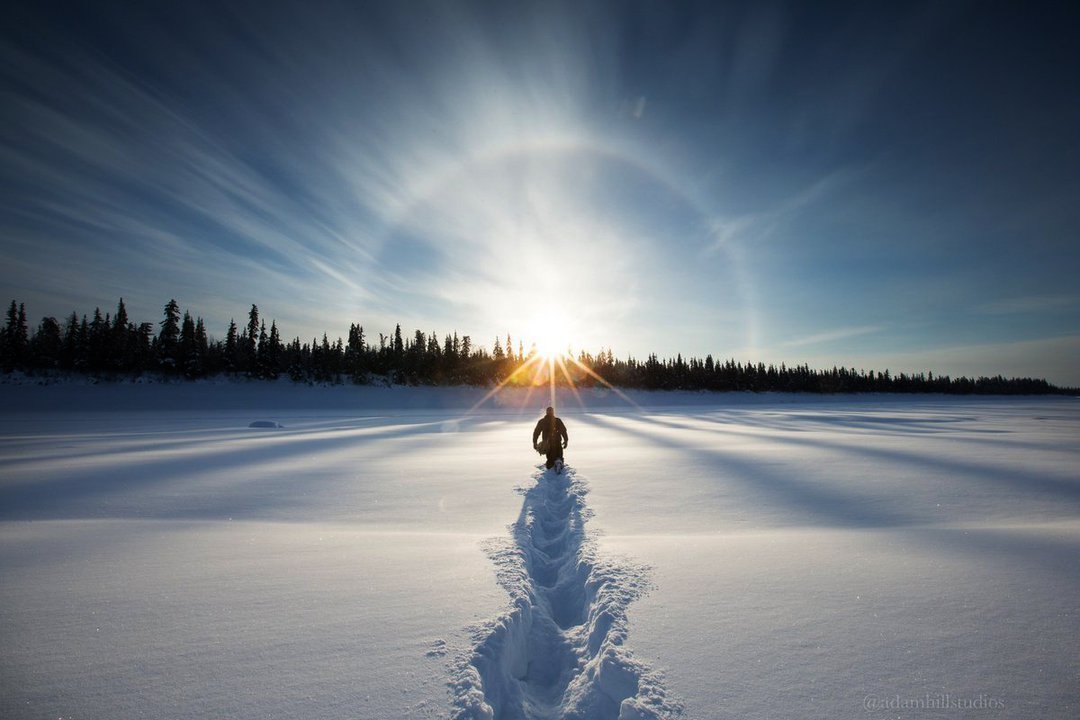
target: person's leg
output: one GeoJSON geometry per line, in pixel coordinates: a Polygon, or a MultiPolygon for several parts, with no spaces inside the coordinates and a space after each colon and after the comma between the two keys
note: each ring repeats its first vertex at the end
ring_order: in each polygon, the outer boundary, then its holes
{"type": "Polygon", "coordinates": [[[561,463],[563,460],[563,448],[557,438],[552,443],[551,452],[548,457],[548,468],[556,466],[556,463],[561,463]]]}

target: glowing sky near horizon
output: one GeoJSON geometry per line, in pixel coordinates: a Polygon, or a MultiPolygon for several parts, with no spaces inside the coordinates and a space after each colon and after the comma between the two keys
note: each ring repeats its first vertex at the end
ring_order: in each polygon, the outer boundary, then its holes
{"type": "Polygon", "coordinates": [[[3,85],[0,301],[26,301],[31,319],[113,309],[122,295],[134,320],[156,320],[169,297],[203,318],[217,337],[254,302],[288,337],[341,336],[358,321],[373,339],[395,327],[467,334],[484,345],[508,334],[525,340],[547,315],[561,316],[572,347],[646,357],[649,352],[957,374],[1029,375],[1080,386],[1080,192],[1077,12],[1069,3],[700,3],[164,3],[17,6],[2,33],[3,85]]]}

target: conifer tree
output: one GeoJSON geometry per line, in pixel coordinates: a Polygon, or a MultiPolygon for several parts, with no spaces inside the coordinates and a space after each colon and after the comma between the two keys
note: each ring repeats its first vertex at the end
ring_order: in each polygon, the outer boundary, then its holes
{"type": "Polygon", "coordinates": [[[196,342],[195,323],[189,312],[185,311],[182,319],[178,352],[177,356],[185,376],[189,378],[198,377],[201,373],[201,364],[196,342]]]}
{"type": "Polygon", "coordinates": [[[256,364],[253,373],[254,377],[262,377],[264,378],[268,376],[268,365],[267,361],[269,352],[269,343],[267,331],[264,319],[260,323],[258,336],[256,346],[256,364]]]}
{"type": "Polygon", "coordinates": [[[11,372],[16,368],[24,367],[27,359],[28,349],[28,329],[26,325],[26,317],[25,306],[12,300],[7,315],[7,320],[0,339],[0,362],[5,372],[11,372]]]}
{"type": "Polygon", "coordinates": [[[125,304],[122,297],[119,300],[116,314],[113,320],[113,325],[114,329],[127,329],[129,320],[125,304]]]}
{"type": "Polygon", "coordinates": [[[346,350],[346,372],[354,383],[360,383],[365,381],[366,363],[366,346],[363,327],[355,323],[350,325],[348,344],[346,350]]]}
{"type": "Polygon", "coordinates": [[[178,370],[178,354],[180,335],[180,313],[179,306],[175,299],[171,299],[164,308],[164,319],[161,323],[161,329],[158,336],[158,345],[159,361],[163,369],[168,372],[174,372],[178,370]]]}
{"type": "Polygon", "coordinates": [[[230,323],[227,331],[224,349],[224,356],[225,368],[227,372],[237,372],[241,364],[240,341],[237,326],[234,319],[230,319],[230,323]]]}
{"type": "Polygon", "coordinates": [[[204,322],[201,316],[196,319],[195,326],[195,350],[198,357],[200,366],[199,370],[201,375],[206,374],[206,367],[205,365],[210,353],[210,345],[204,322]]]}
{"type": "Polygon", "coordinates": [[[282,351],[283,350],[279,332],[276,326],[276,320],[272,320],[270,331],[267,343],[265,362],[265,376],[269,379],[275,379],[279,376],[282,351]]]}
{"type": "Polygon", "coordinates": [[[111,342],[110,361],[112,368],[121,372],[131,371],[134,367],[134,359],[131,352],[131,329],[127,311],[123,299],[119,298],[117,311],[113,321],[111,332],[112,336],[111,342]]]}
{"type": "Polygon", "coordinates": [[[54,369],[60,367],[63,344],[59,322],[53,317],[48,316],[43,318],[40,325],[31,342],[31,353],[37,366],[48,369],[54,369]]]}
{"type": "Polygon", "coordinates": [[[253,303],[249,314],[249,320],[243,340],[241,370],[249,374],[257,373],[257,352],[260,323],[258,307],[253,303]]]}
{"type": "Polygon", "coordinates": [[[400,360],[404,354],[404,346],[400,324],[396,324],[393,340],[393,354],[400,360]]]}
{"type": "Polygon", "coordinates": [[[14,341],[17,358],[21,361],[25,361],[25,356],[29,345],[27,317],[24,303],[19,303],[18,316],[14,341]]]}
{"type": "Polygon", "coordinates": [[[18,313],[16,300],[12,300],[8,310],[6,322],[0,333],[0,365],[5,373],[9,373],[13,371],[15,367],[14,338],[15,329],[18,319],[18,313]]]}
{"type": "Polygon", "coordinates": [[[76,359],[79,353],[78,343],[79,319],[74,310],[65,322],[63,334],[63,345],[61,365],[64,369],[75,369],[77,364],[76,359]]]}
{"type": "Polygon", "coordinates": [[[93,319],[89,326],[89,348],[88,367],[91,372],[98,372],[106,369],[108,364],[108,357],[111,335],[111,321],[102,315],[100,309],[96,307],[94,313],[93,319]]]}
{"type": "Polygon", "coordinates": [[[77,337],[78,354],[76,357],[76,368],[83,372],[88,372],[90,363],[89,354],[89,340],[90,334],[87,316],[84,314],[81,319],[78,330],[77,337]]]}

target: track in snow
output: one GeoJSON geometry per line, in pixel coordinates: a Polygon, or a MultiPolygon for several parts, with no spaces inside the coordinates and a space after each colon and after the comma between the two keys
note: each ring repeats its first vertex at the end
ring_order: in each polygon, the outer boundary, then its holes
{"type": "Polygon", "coordinates": [[[513,604],[507,613],[477,629],[472,655],[460,661],[453,687],[457,720],[585,720],[629,720],[671,718],[680,714],[680,706],[667,699],[659,677],[634,658],[623,645],[627,635],[626,607],[648,587],[644,568],[601,559],[584,528],[590,513],[583,500],[588,488],[568,466],[561,474],[545,470],[535,473],[536,484],[527,490],[520,515],[511,528],[511,541],[495,544],[489,549],[500,582],[509,593],[513,604]]]}

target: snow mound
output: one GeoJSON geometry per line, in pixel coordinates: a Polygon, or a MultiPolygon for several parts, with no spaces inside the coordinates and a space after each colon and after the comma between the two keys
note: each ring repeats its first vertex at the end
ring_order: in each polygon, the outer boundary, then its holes
{"type": "Polygon", "coordinates": [[[472,655],[459,661],[452,684],[456,720],[485,720],[496,718],[591,720],[661,720],[681,715],[681,706],[668,698],[661,679],[623,647],[628,633],[626,608],[648,589],[647,568],[600,557],[584,526],[590,513],[583,500],[588,487],[568,466],[561,474],[551,471],[536,473],[536,484],[526,492],[522,510],[511,528],[512,540],[492,542],[488,548],[499,581],[511,597],[510,610],[475,629],[472,655]]]}
{"type": "Polygon", "coordinates": [[[285,427],[275,421],[265,420],[257,420],[250,423],[248,427],[251,428],[268,428],[277,429],[285,427]]]}

